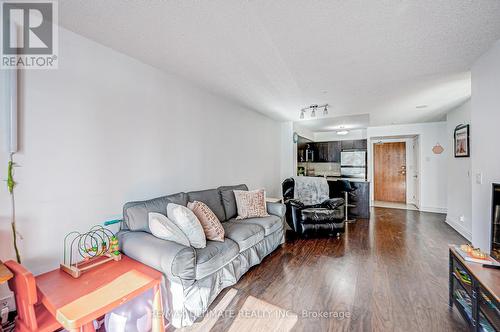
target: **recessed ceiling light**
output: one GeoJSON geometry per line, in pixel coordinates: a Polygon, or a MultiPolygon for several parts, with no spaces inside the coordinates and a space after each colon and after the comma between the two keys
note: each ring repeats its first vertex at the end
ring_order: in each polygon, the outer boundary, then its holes
{"type": "Polygon", "coordinates": [[[347,130],[339,130],[341,131],[337,131],[337,135],[341,135],[343,136],[348,134],[350,132],[347,130]]]}
{"type": "Polygon", "coordinates": [[[416,108],[419,109],[423,109],[428,107],[428,105],[424,104],[422,105],[417,105],[416,108]]]}

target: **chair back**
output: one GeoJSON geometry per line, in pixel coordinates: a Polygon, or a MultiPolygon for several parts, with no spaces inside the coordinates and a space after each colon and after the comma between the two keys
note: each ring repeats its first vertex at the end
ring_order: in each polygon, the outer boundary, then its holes
{"type": "Polygon", "coordinates": [[[35,279],[32,273],[15,261],[9,260],[3,264],[13,273],[14,277],[9,282],[9,287],[15,294],[16,305],[18,314],[18,320],[30,330],[35,331],[38,329],[34,306],[37,302],[37,292],[35,279]]]}
{"type": "Polygon", "coordinates": [[[295,182],[293,178],[288,178],[284,180],[282,184],[282,189],[283,197],[285,201],[288,199],[293,199],[294,197],[294,190],[295,182]]]}

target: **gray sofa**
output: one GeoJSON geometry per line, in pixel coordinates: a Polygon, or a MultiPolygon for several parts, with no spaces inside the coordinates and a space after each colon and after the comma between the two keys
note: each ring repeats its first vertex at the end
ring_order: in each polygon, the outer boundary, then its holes
{"type": "Polygon", "coordinates": [[[284,242],[284,224],[285,206],[278,203],[266,203],[270,217],[236,220],[237,210],[233,190],[248,190],[246,185],[220,187],[216,189],[174,194],[145,201],[129,202],[124,205],[123,213],[124,221],[118,235],[122,253],[162,272],[164,276],[162,291],[165,314],[170,323],[177,328],[191,325],[198,317],[202,316],[222,289],[235,284],[246,271],[261,262],[263,258],[284,242]],[[201,249],[197,249],[154,237],[150,232],[148,225],[148,212],[155,212],[166,215],[167,203],[187,205],[188,201],[204,201],[222,222],[225,232],[225,242],[207,241],[207,246],[201,249]]]}

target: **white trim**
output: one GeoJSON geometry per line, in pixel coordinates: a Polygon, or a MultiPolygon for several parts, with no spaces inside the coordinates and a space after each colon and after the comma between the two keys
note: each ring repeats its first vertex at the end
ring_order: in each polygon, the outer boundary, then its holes
{"type": "Polygon", "coordinates": [[[464,228],[461,224],[454,220],[451,220],[448,215],[445,220],[446,223],[464,237],[469,241],[472,241],[472,237],[471,232],[464,228]]]}
{"type": "Polygon", "coordinates": [[[419,210],[423,212],[427,212],[436,213],[446,214],[447,212],[447,208],[434,207],[422,206],[421,206],[419,210]]]}

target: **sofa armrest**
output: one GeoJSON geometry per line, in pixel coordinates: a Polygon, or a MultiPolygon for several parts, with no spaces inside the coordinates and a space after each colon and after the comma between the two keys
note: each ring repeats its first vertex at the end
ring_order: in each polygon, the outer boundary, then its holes
{"type": "Polygon", "coordinates": [[[275,215],[281,218],[285,216],[286,208],[284,204],[280,203],[271,202],[267,202],[267,212],[270,214],[275,215]]]}
{"type": "Polygon", "coordinates": [[[325,207],[331,209],[336,209],[344,205],[345,203],[344,199],[340,198],[331,198],[326,200],[321,204],[325,207]]]}
{"type": "Polygon", "coordinates": [[[304,203],[296,199],[289,199],[285,201],[285,204],[297,208],[301,209],[306,207],[305,206],[304,203]]]}
{"type": "Polygon", "coordinates": [[[140,231],[121,231],[117,234],[121,249],[124,254],[149,266],[164,273],[167,277],[172,277],[187,280],[194,280],[196,277],[196,257],[194,249],[177,243],[172,241],[164,240],[158,238],[149,233],[140,231]]]}

